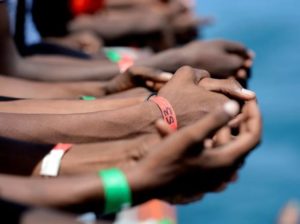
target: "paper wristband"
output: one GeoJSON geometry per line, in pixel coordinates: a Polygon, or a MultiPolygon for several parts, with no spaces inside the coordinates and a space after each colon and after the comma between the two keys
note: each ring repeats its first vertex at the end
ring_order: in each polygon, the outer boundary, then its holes
{"type": "Polygon", "coordinates": [[[127,58],[125,58],[118,62],[118,64],[120,72],[121,73],[125,72],[127,69],[134,65],[134,60],[127,58]]]}
{"type": "Polygon", "coordinates": [[[154,102],[159,108],[162,114],[164,120],[173,130],[177,130],[178,125],[176,115],[174,110],[170,103],[165,98],[158,96],[152,95],[151,97],[150,95],[149,101],[154,102]]]}
{"type": "Polygon", "coordinates": [[[123,209],[123,208],[131,206],[132,202],[132,197],[130,188],[126,177],[122,171],[116,168],[111,168],[113,169],[106,170],[102,170],[98,172],[98,176],[99,176],[102,182],[104,190],[105,200],[105,205],[104,210],[105,214],[108,214],[117,212],[123,209]]]}
{"type": "Polygon", "coordinates": [[[92,101],[98,99],[96,97],[92,96],[81,96],[80,99],[86,101],[92,101]]]}
{"type": "Polygon", "coordinates": [[[40,175],[43,176],[49,176],[53,177],[58,176],[59,171],[60,167],[61,161],[64,155],[72,146],[72,144],[65,144],[59,143],[61,144],[58,144],[43,158],[41,168],[40,175]]]}
{"type": "Polygon", "coordinates": [[[119,64],[118,65],[120,73],[122,73],[124,72],[130,67],[134,64],[134,60],[132,56],[125,54],[121,55],[118,51],[114,50],[109,50],[106,52],[106,56],[111,62],[119,64]]]}

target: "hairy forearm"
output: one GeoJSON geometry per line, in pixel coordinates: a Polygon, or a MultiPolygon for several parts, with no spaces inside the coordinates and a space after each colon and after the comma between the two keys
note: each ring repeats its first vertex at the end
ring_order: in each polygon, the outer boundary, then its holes
{"type": "Polygon", "coordinates": [[[153,123],[161,117],[160,112],[156,105],[150,102],[145,102],[145,103],[134,106],[116,110],[83,114],[61,115],[48,115],[44,114],[40,115],[14,114],[0,113],[0,120],[1,125],[0,130],[0,136],[4,137],[33,142],[42,143],[50,143],[54,144],[58,142],[78,143],[97,142],[127,138],[141,135],[142,134],[151,132],[154,130],[153,123]]]}

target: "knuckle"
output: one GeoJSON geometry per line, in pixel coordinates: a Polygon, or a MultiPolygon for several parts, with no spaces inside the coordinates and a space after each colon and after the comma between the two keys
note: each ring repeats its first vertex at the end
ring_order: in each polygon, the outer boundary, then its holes
{"type": "Polygon", "coordinates": [[[222,94],[219,94],[219,102],[220,106],[222,106],[230,101],[230,100],[231,99],[226,96],[222,94]]]}
{"type": "Polygon", "coordinates": [[[210,73],[206,70],[201,70],[203,69],[199,70],[199,74],[200,72],[201,77],[206,78],[211,77],[210,73]]]}
{"type": "Polygon", "coordinates": [[[184,65],[186,66],[182,66],[182,67],[178,69],[176,73],[194,73],[194,69],[190,66],[184,65]]]}
{"type": "Polygon", "coordinates": [[[230,91],[231,90],[238,90],[242,89],[242,87],[235,79],[229,78],[231,79],[228,79],[225,81],[226,85],[225,84],[226,88],[230,91]]]}
{"type": "Polygon", "coordinates": [[[210,75],[208,71],[204,70],[195,69],[194,71],[195,75],[195,83],[198,84],[202,81],[201,80],[205,79],[210,77],[210,75]]]}
{"type": "Polygon", "coordinates": [[[191,144],[194,144],[199,141],[199,133],[196,133],[190,130],[187,130],[183,135],[183,139],[184,137],[185,141],[191,144]]]}

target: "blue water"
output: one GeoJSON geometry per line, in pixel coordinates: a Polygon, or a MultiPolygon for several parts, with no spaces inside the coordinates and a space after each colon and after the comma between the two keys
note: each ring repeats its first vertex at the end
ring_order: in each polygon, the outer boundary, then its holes
{"type": "Polygon", "coordinates": [[[180,223],[187,224],[266,224],[275,223],[281,207],[290,199],[300,199],[300,143],[300,92],[300,0],[295,0],[212,0],[200,0],[197,12],[202,15],[213,15],[216,19],[216,24],[204,30],[205,38],[225,38],[240,41],[255,50],[257,54],[253,74],[253,78],[250,83],[250,88],[257,92],[264,119],[264,136],[262,145],[254,152],[248,160],[246,166],[240,174],[240,179],[238,183],[230,187],[225,193],[207,196],[203,201],[188,206],[180,207],[179,212],[180,223]]]}

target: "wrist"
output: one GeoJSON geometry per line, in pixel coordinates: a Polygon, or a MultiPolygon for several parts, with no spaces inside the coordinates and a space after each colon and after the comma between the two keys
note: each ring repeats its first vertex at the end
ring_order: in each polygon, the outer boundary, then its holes
{"type": "MultiPolygon", "coordinates": [[[[160,109],[153,103],[149,101],[142,103],[142,110],[141,114],[144,118],[148,120],[148,122],[151,127],[149,132],[153,133],[156,129],[155,126],[155,122],[160,119],[162,119],[162,117],[160,109]]],[[[146,128],[145,130],[147,130],[146,128]]]]}
{"type": "Polygon", "coordinates": [[[150,57],[146,60],[139,60],[135,62],[135,65],[140,66],[152,67],[155,68],[160,69],[166,72],[175,72],[179,67],[183,66],[183,64],[182,59],[180,54],[181,52],[181,48],[174,48],[162,52],[157,54],[150,57]]]}
{"type": "Polygon", "coordinates": [[[152,199],[156,199],[157,198],[156,189],[156,181],[153,180],[151,173],[152,171],[147,169],[147,167],[143,165],[143,163],[138,164],[135,168],[131,169],[124,170],[124,172],[127,178],[129,186],[130,186],[132,194],[132,205],[138,205],[143,203],[152,199]]]}
{"type": "Polygon", "coordinates": [[[104,81],[99,84],[99,91],[101,92],[102,96],[105,96],[111,94],[110,90],[110,86],[111,80],[109,81],[104,81]]]}

